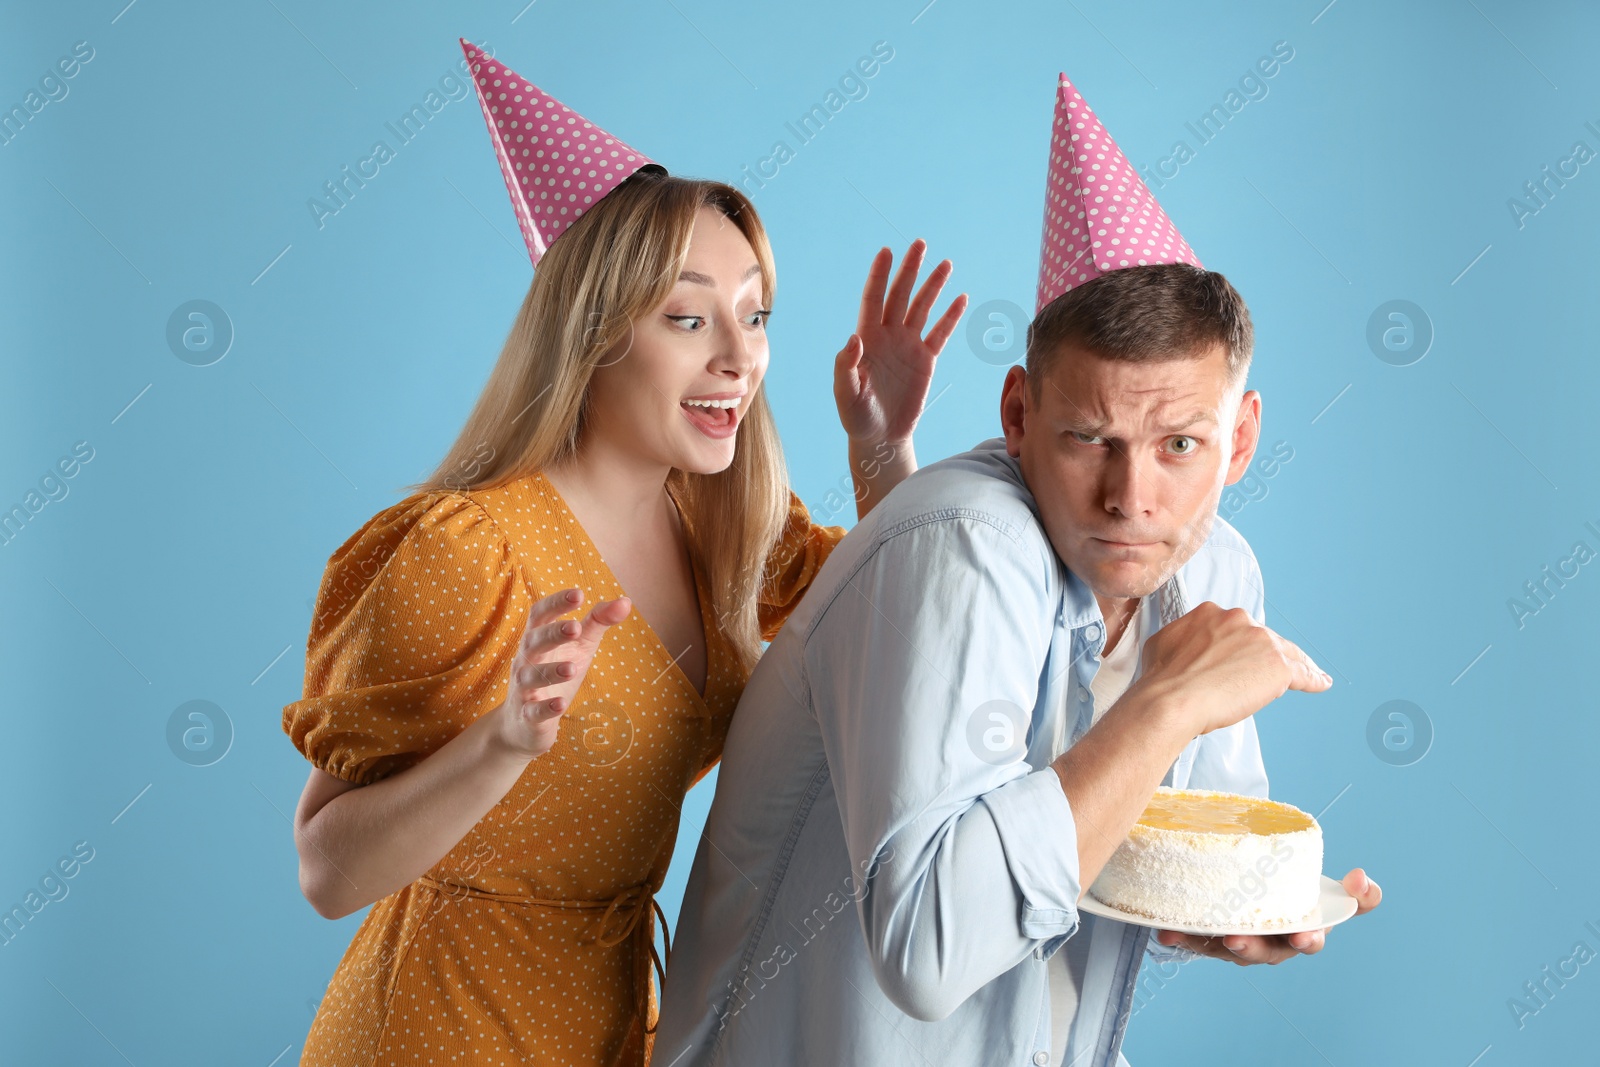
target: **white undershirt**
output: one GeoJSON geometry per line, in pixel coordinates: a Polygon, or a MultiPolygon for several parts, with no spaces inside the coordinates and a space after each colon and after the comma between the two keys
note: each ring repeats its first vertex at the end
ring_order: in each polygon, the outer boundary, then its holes
{"type": "MultiPolygon", "coordinates": [[[[1141,601],[1114,647],[1097,659],[1098,666],[1089,686],[1093,696],[1092,723],[1098,721],[1127,688],[1138,666],[1139,634],[1143,605],[1141,601]]],[[[1068,967],[1068,953],[1064,944],[1050,959],[1047,965],[1050,989],[1052,1050],[1052,1063],[1059,1065],[1063,1060],[1071,1025],[1079,1003],[1079,991],[1068,967]]]]}
{"type": "Polygon", "coordinates": [[[1137,607],[1115,647],[1100,657],[1098,668],[1091,682],[1094,703],[1092,722],[1096,722],[1127,688],[1137,667],[1141,610],[1137,607]]]}

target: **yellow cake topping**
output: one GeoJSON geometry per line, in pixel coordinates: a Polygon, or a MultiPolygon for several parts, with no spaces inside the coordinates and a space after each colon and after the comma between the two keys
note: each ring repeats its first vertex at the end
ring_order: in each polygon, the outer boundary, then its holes
{"type": "Polygon", "coordinates": [[[1261,798],[1187,791],[1157,792],[1139,819],[1140,825],[1169,830],[1209,833],[1270,835],[1304,830],[1316,824],[1311,816],[1293,807],[1261,798]]]}

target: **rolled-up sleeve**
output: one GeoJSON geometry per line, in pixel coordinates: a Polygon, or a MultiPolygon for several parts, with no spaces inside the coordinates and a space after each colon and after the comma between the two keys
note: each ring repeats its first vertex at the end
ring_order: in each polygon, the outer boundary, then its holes
{"type": "Polygon", "coordinates": [[[1020,893],[1020,928],[1024,937],[1032,939],[1063,939],[1075,932],[1078,925],[1076,902],[1079,881],[1074,817],[1057,771],[1048,767],[1018,777],[979,798],[996,822],[1012,875],[1020,893]],[[1040,840],[1071,841],[1070,855],[1063,856],[1059,849],[1037,847],[1040,840]]]}
{"type": "Polygon", "coordinates": [[[946,1017],[973,993],[1046,942],[1063,940],[1078,928],[1079,879],[1075,825],[1069,803],[1052,768],[1032,769],[1022,758],[1053,633],[1057,605],[1049,545],[983,513],[961,509],[892,532],[861,564],[807,635],[806,674],[852,861],[877,868],[873,888],[858,901],[858,913],[878,981],[886,995],[911,1016],[927,1020],[946,1017]],[[985,739],[985,730],[1009,731],[999,759],[985,739]]]}

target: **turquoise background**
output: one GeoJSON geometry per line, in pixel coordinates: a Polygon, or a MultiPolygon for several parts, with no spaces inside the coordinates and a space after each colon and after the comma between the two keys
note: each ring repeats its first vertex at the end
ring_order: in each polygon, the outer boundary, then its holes
{"type": "MultiPolygon", "coordinates": [[[[1600,952],[1600,873],[1593,826],[1598,720],[1583,665],[1594,652],[1600,519],[1591,419],[1600,384],[1594,335],[1600,167],[1575,163],[1535,213],[1523,187],[1600,137],[1599,16],[1579,3],[1036,3],[669,3],[247,4],[99,1],[0,9],[0,108],[20,103],[80,40],[94,53],[0,148],[0,509],[56,493],[0,550],[5,745],[0,786],[0,909],[17,904],[81,841],[93,855],[0,951],[0,1060],[33,1064],[288,1064],[297,1057],[315,1005],[360,919],[322,921],[299,895],[289,820],[308,769],[280,729],[281,706],[297,698],[312,596],[329,553],[440,458],[484,381],[531,276],[475,100],[453,99],[320,229],[306,203],[455,67],[462,35],[679,173],[737,181],[785,139],[795,154],[755,195],[779,258],[769,383],[798,491],[823,521],[854,521],[829,493],[849,480],[829,379],[873,251],[925,236],[975,307],[941,358],[916,448],[925,463],[995,434],[999,387],[1033,297],[1055,74],[1069,73],[1136,166],[1155,166],[1183,139],[1194,154],[1156,194],[1208,267],[1224,272],[1248,299],[1259,336],[1251,382],[1264,396],[1263,454],[1281,441],[1293,455],[1223,505],[1262,561],[1271,626],[1310,649],[1337,680],[1327,695],[1285,697],[1257,717],[1275,796],[1322,815],[1329,873],[1364,865],[1386,890],[1383,907],[1334,931],[1321,955],[1248,970],[1205,960],[1145,986],[1125,1046],[1132,1064],[1593,1062],[1600,964],[1565,963],[1579,943],[1600,952]],[[200,367],[176,357],[168,318],[192,299],[218,304],[235,334],[224,357],[200,367]],[[192,767],[169,748],[168,719],[193,699],[221,707],[233,735],[221,760],[192,767]],[[894,56],[808,145],[786,130],[881,40],[894,56]],[[1206,144],[1188,129],[1282,40],[1294,54],[1206,144]],[[1396,299],[1417,305],[1389,341],[1369,343],[1372,317],[1396,299]],[[46,478],[80,441],[93,453],[67,480],[46,478]]],[[[664,906],[675,912],[713,782],[691,795],[664,906]]]]}

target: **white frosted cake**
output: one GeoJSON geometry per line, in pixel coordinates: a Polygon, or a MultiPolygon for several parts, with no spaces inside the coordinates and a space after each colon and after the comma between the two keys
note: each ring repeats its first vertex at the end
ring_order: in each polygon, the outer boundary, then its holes
{"type": "Polygon", "coordinates": [[[1156,921],[1184,925],[1268,930],[1302,921],[1314,915],[1319,902],[1323,845],[1321,828],[1312,816],[1288,804],[1240,794],[1158,787],[1143,814],[1090,887],[1090,893],[1106,905],[1156,921]]]}

